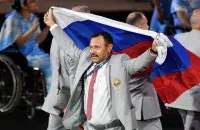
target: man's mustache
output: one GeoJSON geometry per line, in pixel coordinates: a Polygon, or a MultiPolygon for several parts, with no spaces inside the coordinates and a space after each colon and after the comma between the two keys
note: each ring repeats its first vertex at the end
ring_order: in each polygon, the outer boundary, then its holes
{"type": "Polygon", "coordinates": [[[93,54],[92,52],[91,57],[98,57],[98,55],[94,53],[93,54]]]}

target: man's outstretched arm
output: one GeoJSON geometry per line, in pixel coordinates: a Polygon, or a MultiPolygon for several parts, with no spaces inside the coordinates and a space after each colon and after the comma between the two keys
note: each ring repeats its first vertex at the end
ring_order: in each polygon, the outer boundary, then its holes
{"type": "Polygon", "coordinates": [[[77,60],[78,60],[82,52],[82,50],[77,47],[71,39],[57,24],[54,18],[53,11],[53,9],[51,9],[45,14],[44,18],[44,21],[46,25],[50,27],[50,29],[51,33],[61,49],[65,52],[65,54],[69,55],[72,59],[77,60]]]}

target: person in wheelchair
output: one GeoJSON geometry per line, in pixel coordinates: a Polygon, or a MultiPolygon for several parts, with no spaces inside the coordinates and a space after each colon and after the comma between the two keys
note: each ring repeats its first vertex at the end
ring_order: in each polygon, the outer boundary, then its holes
{"type": "Polygon", "coordinates": [[[43,50],[38,47],[38,44],[42,42],[47,36],[49,27],[48,29],[47,25],[42,32],[39,26],[39,20],[34,13],[35,12],[36,12],[38,7],[37,4],[37,0],[13,0],[13,6],[12,4],[13,11],[6,15],[6,19],[2,26],[0,34],[0,51],[4,50],[10,46],[17,46],[18,49],[21,54],[26,58],[28,62],[28,66],[35,67],[33,68],[38,68],[43,72],[45,79],[47,92],[49,91],[51,84],[51,75],[52,75],[50,63],[50,58],[49,54],[44,52],[43,50]]]}

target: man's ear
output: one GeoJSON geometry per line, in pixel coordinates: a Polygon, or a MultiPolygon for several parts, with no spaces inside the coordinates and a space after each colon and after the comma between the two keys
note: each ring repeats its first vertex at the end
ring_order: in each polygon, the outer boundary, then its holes
{"type": "Polygon", "coordinates": [[[111,43],[107,45],[108,52],[111,52],[113,47],[113,43],[112,45],[111,43]]]}

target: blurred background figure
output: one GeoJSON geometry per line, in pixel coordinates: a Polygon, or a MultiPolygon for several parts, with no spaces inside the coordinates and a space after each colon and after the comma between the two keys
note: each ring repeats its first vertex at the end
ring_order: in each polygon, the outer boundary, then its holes
{"type": "Polygon", "coordinates": [[[4,50],[5,51],[10,51],[8,46],[12,46],[17,50],[19,50],[22,55],[27,58],[28,64],[29,66],[33,67],[40,68],[43,73],[45,78],[47,91],[50,89],[51,77],[51,71],[49,55],[39,48],[38,45],[40,43],[45,39],[48,33],[48,27],[45,27],[43,31],[41,31],[39,24],[39,19],[34,14],[37,10],[38,9],[37,0],[13,0],[13,6],[12,4],[13,11],[8,14],[7,13],[6,19],[2,26],[0,36],[0,51],[4,50]]]}
{"type": "Polygon", "coordinates": [[[176,34],[190,31],[191,30],[190,17],[192,13],[195,9],[200,8],[200,1],[198,0],[172,0],[171,11],[171,13],[173,17],[173,19],[175,31],[176,34]]]}
{"type": "Polygon", "coordinates": [[[170,28],[168,27],[172,25],[172,18],[170,14],[171,2],[173,0],[154,0],[154,9],[153,14],[151,20],[150,26],[150,30],[157,32],[161,32],[166,34],[170,34],[172,32],[168,32],[171,30],[167,30],[170,28]]]}
{"type": "MultiPolygon", "coordinates": [[[[162,130],[162,126],[160,120],[161,115],[161,111],[159,103],[157,94],[153,85],[150,80],[150,78],[148,74],[144,75],[135,77],[130,80],[129,85],[131,95],[131,99],[132,103],[135,108],[135,112],[138,125],[138,129],[136,130],[162,130]]],[[[126,20],[126,23],[137,27],[142,29],[147,30],[149,29],[148,22],[148,21],[144,14],[140,12],[134,12],[130,14],[129,14],[126,20]]]]}

